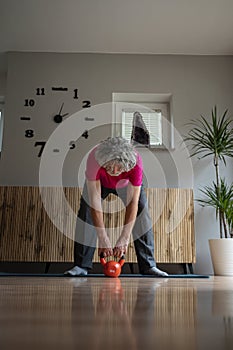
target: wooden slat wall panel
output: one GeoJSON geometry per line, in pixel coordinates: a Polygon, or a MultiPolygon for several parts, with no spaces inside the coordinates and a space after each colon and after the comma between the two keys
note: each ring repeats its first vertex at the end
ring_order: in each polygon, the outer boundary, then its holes
{"type": "MultiPolygon", "coordinates": [[[[43,188],[43,195],[54,210],[52,219],[59,223],[59,230],[51,221],[44,208],[38,187],[0,187],[0,261],[25,261],[42,262],[46,261],[61,262],[73,262],[73,240],[76,221],[76,216],[79,206],[81,189],[69,187],[63,188],[43,188]],[[68,203],[73,210],[73,216],[64,205],[63,190],[68,203]],[[61,231],[67,233],[62,235],[61,231]]],[[[152,188],[146,190],[149,209],[152,219],[155,236],[155,257],[158,263],[195,263],[195,245],[193,205],[193,191],[189,189],[160,189],[152,188]]],[[[109,230],[111,241],[115,242],[120,233],[120,228],[123,224],[125,208],[119,199],[111,194],[103,204],[105,223],[109,230]]],[[[137,262],[133,242],[130,243],[126,259],[129,262],[137,262]]],[[[99,258],[96,250],[93,262],[98,262],[99,258]]]]}
{"type": "Polygon", "coordinates": [[[178,189],[172,188],[170,189],[149,189],[147,192],[149,206],[151,215],[154,223],[155,251],[155,256],[157,261],[165,263],[173,262],[182,263],[188,262],[192,263],[196,262],[195,240],[194,227],[194,215],[193,192],[191,189],[178,189]]]}
{"type": "MultiPolygon", "coordinates": [[[[35,262],[52,261],[72,261],[73,249],[73,237],[69,238],[61,233],[53,224],[44,209],[39,190],[37,187],[0,187],[0,261],[31,261],[35,262]]],[[[46,196],[47,201],[54,207],[54,216],[58,216],[58,221],[61,220],[64,230],[74,231],[75,225],[75,220],[71,217],[67,217],[67,214],[62,206],[61,201],[63,190],[62,188],[46,188],[43,192],[46,196]]],[[[77,188],[64,188],[64,192],[75,212],[77,212],[80,199],[80,190],[77,188]]]]}

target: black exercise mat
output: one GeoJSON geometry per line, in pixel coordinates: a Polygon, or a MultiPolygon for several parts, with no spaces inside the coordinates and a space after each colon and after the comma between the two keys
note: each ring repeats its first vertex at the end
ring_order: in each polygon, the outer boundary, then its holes
{"type": "MultiPolygon", "coordinates": [[[[110,278],[112,277],[108,277],[103,274],[90,274],[83,276],[72,276],[61,274],[41,273],[33,273],[35,274],[29,273],[14,273],[0,272],[0,277],[57,277],[74,278],[78,277],[78,278],[82,277],[86,278],[93,277],[110,278]]],[[[171,274],[167,276],[163,277],[156,276],[152,275],[130,274],[122,274],[118,277],[123,278],[127,277],[130,278],[180,278],[208,278],[211,276],[207,275],[189,274],[171,274]]]]}

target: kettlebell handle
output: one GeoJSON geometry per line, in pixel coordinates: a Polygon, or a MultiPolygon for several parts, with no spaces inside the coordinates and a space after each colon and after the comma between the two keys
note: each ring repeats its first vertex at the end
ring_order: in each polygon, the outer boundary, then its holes
{"type": "MultiPolygon", "coordinates": [[[[102,259],[104,263],[106,263],[103,251],[100,255],[100,259],[102,259]]],[[[125,258],[124,254],[123,254],[120,259],[119,262],[119,264],[121,260],[125,260],[125,258]]]]}

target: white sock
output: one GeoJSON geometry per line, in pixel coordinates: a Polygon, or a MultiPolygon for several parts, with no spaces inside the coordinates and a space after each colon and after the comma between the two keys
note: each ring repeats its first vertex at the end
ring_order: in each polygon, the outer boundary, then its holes
{"type": "Polygon", "coordinates": [[[153,267],[149,269],[145,274],[158,276],[159,277],[165,277],[169,275],[165,272],[161,270],[156,267],[153,267]]]}
{"type": "Polygon", "coordinates": [[[64,273],[65,275],[76,276],[84,276],[88,274],[88,273],[87,269],[79,267],[80,266],[75,266],[70,270],[69,270],[64,273]]]}

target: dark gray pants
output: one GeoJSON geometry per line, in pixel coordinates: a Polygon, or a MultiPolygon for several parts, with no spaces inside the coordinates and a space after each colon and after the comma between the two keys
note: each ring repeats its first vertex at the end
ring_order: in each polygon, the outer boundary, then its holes
{"type": "MultiPolygon", "coordinates": [[[[76,227],[74,247],[74,263],[80,267],[91,269],[92,267],[92,262],[96,247],[97,237],[96,231],[92,220],[86,184],[85,184],[81,198],[76,227]]],[[[156,266],[154,255],[154,234],[152,228],[152,224],[147,205],[147,198],[143,187],[142,185],[138,205],[137,219],[134,226],[132,232],[137,259],[140,273],[145,273],[150,268],[156,266]]],[[[103,201],[110,193],[118,195],[126,206],[127,191],[127,187],[115,190],[107,188],[101,186],[101,196],[103,201]]]]}

